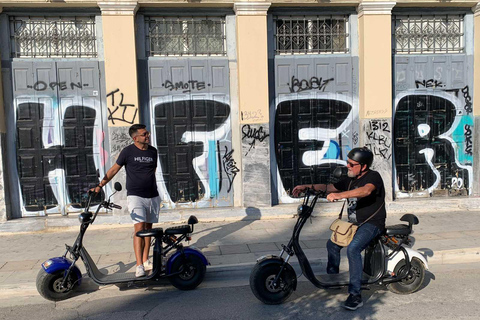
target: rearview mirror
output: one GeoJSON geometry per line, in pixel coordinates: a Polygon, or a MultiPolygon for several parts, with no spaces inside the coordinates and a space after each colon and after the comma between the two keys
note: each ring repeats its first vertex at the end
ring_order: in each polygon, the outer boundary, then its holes
{"type": "Polygon", "coordinates": [[[338,179],[341,178],[347,177],[348,175],[347,176],[348,171],[347,167],[338,167],[334,170],[333,174],[334,178],[338,179]]]}
{"type": "Polygon", "coordinates": [[[114,188],[116,191],[120,191],[122,190],[122,186],[119,182],[115,182],[114,187],[114,188]]]}

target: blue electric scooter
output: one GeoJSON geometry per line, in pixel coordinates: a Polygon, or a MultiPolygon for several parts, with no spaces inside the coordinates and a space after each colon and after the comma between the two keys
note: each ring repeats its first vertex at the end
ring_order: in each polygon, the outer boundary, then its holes
{"type": "Polygon", "coordinates": [[[63,256],[49,259],[42,264],[36,280],[37,291],[46,299],[56,301],[67,299],[72,295],[74,289],[81,284],[82,275],[76,263],[80,257],[83,261],[88,275],[96,284],[103,285],[137,282],[143,282],[149,280],[157,281],[166,277],[177,288],[181,290],[190,290],[195,288],[203,281],[206,271],[206,265],[210,264],[201,251],[192,247],[183,246],[182,241],[191,239],[190,235],[194,229],[194,225],[199,222],[195,216],[190,216],[186,225],[175,226],[167,229],[157,228],[136,232],[138,237],[154,237],[153,264],[152,272],[143,277],[137,278],[134,272],[106,274],[100,271],[83,245],[83,240],[86,230],[95,220],[100,209],[122,209],[110,201],[111,196],[122,189],[121,184],[117,182],[114,186],[116,191],[105,201],[98,205],[96,212],[92,214],[89,210],[94,194],[90,192],[84,212],[78,216],[81,224],[79,234],[73,246],[66,245],[66,250],[63,256]],[[176,250],[173,254],[166,256],[171,250],[176,250]]]}

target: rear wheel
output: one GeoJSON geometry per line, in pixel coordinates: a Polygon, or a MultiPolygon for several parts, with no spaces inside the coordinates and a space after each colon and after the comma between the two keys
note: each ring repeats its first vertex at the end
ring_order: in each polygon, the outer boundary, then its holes
{"type": "Polygon", "coordinates": [[[60,270],[56,272],[51,274],[46,272],[42,267],[37,275],[36,282],[37,291],[39,292],[41,296],[48,300],[55,301],[59,301],[64,300],[70,297],[73,293],[73,289],[75,285],[77,278],[75,275],[71,274],[70,273],[69,278],[66,283],[66,288],[61,287],[64,277],[65,270],[60,270]]]}
{"type": "Polygon", "coordinates": [[[295,278],[288,269],[285,268],[282,272],[276,284],[274,282],[281,269],[281,264],[273,264],[261,265],[255,265],[250,276],[250,287],[255,296],[261,301],[266,304],[279,304],[288,299],[293,292],[293,286],[289,283],[289,279],[295,278]]]}
{"type": "Polygon", "coordinates": [[[168,278],[172,285],[181,290],[191,290],[197,287],[203,280],[206,273],[206,267],[204,263],[201,258],[195,255],[191,254],[185,258],[179,257],[172,263],[171,273],[179,273],[175,275],[168,278]]]}
{"type": "MultiPolygon", "coordinates": [[[[414,257],[411,262],[411,266],[410,271],[406,277],[402,281],[392,283],[388,285],[388,289],[392,292],[399,294],[408,294],[412,293],[416,291],[420,288],[423,283],[425,275],[425,267],[421,260],[414,257]]],[[[395,274],[399,274],[404,272],[406,265],[404,260],[400,261],[394,269],[395,274]]]]}

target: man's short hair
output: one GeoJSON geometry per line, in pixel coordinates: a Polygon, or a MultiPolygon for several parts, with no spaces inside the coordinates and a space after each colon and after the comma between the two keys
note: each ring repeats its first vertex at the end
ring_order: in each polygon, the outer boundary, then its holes
{"type": "Polygon", "coordinates": [[[146,127],[145,125],[141,124],[136,124],[132,125],[129,129],[129,133],[130,137],[134,138],[133,137],[133,135],[140,129],[145,129],[146,127]]]}

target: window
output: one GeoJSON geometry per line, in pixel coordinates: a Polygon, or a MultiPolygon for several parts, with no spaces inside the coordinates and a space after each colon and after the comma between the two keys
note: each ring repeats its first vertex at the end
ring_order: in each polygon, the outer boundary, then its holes
{"type": "Polygon", "coordinates": [[[146,20],[147,39],[146,40],[147,56],[213,56],[211,55],[226,56],[225,19],[218,17],[147,17],[146,20]]]}
{"type": "Polygon", "coordinates": [[[276,27],[275,42],[275,50],[276,54],[296,54],[349,53],[348,35],[348,16],[314,16],[306,17],[276,17],[275,22],[276,27]]]}
{"type": "Polygon", "coordinates": [[[407,15],[405,16],[394,16],[394,23],[395,53],[400,54],[421,54],[444,53],[464,53],[464,17],[461,15],[407,15]]]}
{"type": "Polygon", "coordinates": [[[11,16],[10,22],[11,53],[12,57],[37,57],[44,58],[59,57],[63,58],[74,57],[97,57],[95,22],[95,17],[19,17],[11,16]]]}

